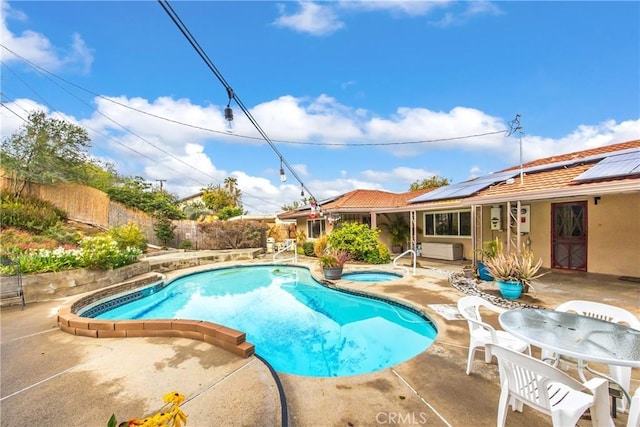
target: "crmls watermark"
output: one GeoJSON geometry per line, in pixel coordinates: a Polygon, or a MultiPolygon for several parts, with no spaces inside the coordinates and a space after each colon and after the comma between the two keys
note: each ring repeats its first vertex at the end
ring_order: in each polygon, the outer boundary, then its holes
{"type": "Polygon", "coordinates": [[[427,423],[427,414],[423,412],[415,413],[417,412],[409,412],[405,413],[397,412],[379,412],[376,416],[376,420],[377,424],[384,425],[423,425],[427,423]]]}

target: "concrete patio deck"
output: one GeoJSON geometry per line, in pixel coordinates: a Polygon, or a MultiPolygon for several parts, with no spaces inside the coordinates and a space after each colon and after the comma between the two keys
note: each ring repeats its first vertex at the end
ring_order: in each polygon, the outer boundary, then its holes
{"type": "MultiPolygon", "coordinates": [[[[3,307],[0,312],[1,330],[0,425],[9,427],[28,425],[69,426],[104,426],[113,412],[119,421],[155,413],[162,405],[162,395],[175,390],[187,396],[182,408],[188,416],[188,426],[278,426],[282,424],[280,402],[277,386],[267,367],[256,357],[243,359],[209,344],[182,338],[86,338],[63,333],[56,325],[57,308],[69,299],[30,304],[23,310],[18,307],[3,307]]],[[[279,374],[288,405],[287,423],[292,426],[490,426],[495,425],[499,392],[497,364],[484,364],[482,354],[477,355],[472,376],[465,375],[468,335],[466,321],[446,318],[440,307],[450,307],[464,294],[449,283],[448,272],[460,271],[461,263],[422,261],[415,274],[400,281],[377,284],[346,282],[340,285],[404,301],[423,310],[434,320],[439,332],[436,342],[419,356],[400,364],[371,374],[334,378],[316,378],[279,374]]],[[[522,298],[525,302],[551,308],[568,299],[588,299],[621,306],[640,316],[640,284],[610,276],[554,272],[540,279],[535,285],[536,293],[522,298]]],[[[549,426],[550,418],[526,407],[523,413],[509,412],[507,426],[549,426]]],[[[181,274],[229,264],[220,263],[165,273],[169,279],[181,274]]],[[[631,389],[640,387],[640,373],[634,370],[631,389]]],[[[618,414],[615,426],[626,426],[626,414],[618,414]]],[[[300,264],[318,268],[312,260],[302,258],[300,264]]],[[[590,426],[590,421],[581,419],[580,426],[590,426]]],[[[347,265],[348,269],[358,270],[361,266],[347,265]]],[[[498,294],[488,285],[485,292],[498,294]]],[[[270,259],[264,258],[252,262],[265,263],[270,259]]]]}

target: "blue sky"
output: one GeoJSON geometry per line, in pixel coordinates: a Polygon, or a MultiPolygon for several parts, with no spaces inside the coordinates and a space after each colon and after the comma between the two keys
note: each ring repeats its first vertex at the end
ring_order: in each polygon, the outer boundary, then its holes
{"type": "MultiPolygon", "coordinates": [[[[320,200],[359,188],[404,192],[412,182],[436,175],[458,182],[519,164],[520,134],[506,135],[511,120],[521,114],[523,161],[640,138],[640,2],[507,2],[333,1],[329,2],[257,1],[173,1],[169,3],[247,109],[310,193],[320,200]]],[[[1,137],[16,132],[29,112],[37,109],[84,126],[92,137],[92,156],[114,163],[120,175],[144,177],[183,198],[233,175],[241,187],[245,208],[252,213],[270,213],[300,198],[301,185],[288,169],[286,182],[279,181],[280,158],[232,100],[235,130],[232,136],[224,132],[223,111],[229,100],[225,89],[157,1],[39,1],[2,1],[1,45],[2,82],[1,137]]]]}

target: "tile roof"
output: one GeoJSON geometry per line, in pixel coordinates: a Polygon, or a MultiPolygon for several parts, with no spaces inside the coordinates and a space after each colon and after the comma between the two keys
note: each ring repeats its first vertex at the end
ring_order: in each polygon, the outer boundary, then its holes
{"type": "MultiPolygon", "coordinates": [[[[360,189],[349,192],[330,200],[331,201],[322,204],[322,208],[325,212],[338,211],[342,212],[349,211],[366,211],[370,209],[399,208],[408,205],[407,201],[434,189],[426,189],[406,192],[404,193],[394,193],[385,191],[360,189]]],[[[287,219],[305,216],[310,212],[310,207],[306,206],[298,209],[279,214],[279,219],[287,219]]]]}
{"type": "MultiPolygon", "coordinates": [[[[581,151],[563,154],[535,160],[530,162],[524,163],[522,167],[526,168],[547,165],[555,163],[581,159],[598,155],[602,155],[619,151],[636,148],[640,148],[640,140],[634,140],[626,142],[598,147],[581,151]]],[[[505,169],[505,171],[510,170],[518,169],[520,166],[516,166],[505,169]]]]}
{"type": "MultiPolygon", "coordinates": [[[[498,195],[517,194],[528,192],[535,192],[573,187],[577,187],[585,183],[574,181],[575,177],[592,168],[600,159],[595,159],[583,162],[579,160],[630,149],[640,148],[640,140],[635,140],[622,143],[550,157],[529,162],[523,165],[524,169],[535,167],[549,166],[548,170],[542,167],[538,170],[524,174],[523,185],[520,184],[520,175],[516,176],[512,184],[501,182],[487,188],[477,193],[473,198],[479,198],[498,195]],[[555,163],[562,163],[556,168],[552,168],[555,163]],[[568,164],[565,162],[573,162],[568,164]]],[[[636,180],[640,179],[640,175],[629,177],[615,177],[603,179],[599,182],[606,182],[636,180]]],[[[515,167],[505,170],[514,170],[520,167],[515,167]]]]}
{"type": "MultiPolygon", "coordinates": [[[[513,183],[499,182],[477,192],[467,198],[477,200],[486,197],[507,196],[513,194],[522,194],[532,192],[551,191],[558,189],[580,188],[581,185],[589,185],[573,179],[593,167],[605,154],[640,148],[640,139],[626,142],[570,153],[539,159],[523,164],[523,169],[536,168],[524,174],[524,184],[520,186],[520,175],[516,176],[513,183]]],[[[400,208],[404,207],[421,208],[462,201],[466,198],[428,201],[417,203],[409,203],[409,201],[435,189],[428,189],[401,193],[394,193],[377,190],[355,190],[338,197],[321,206],[324,211],[362,211],[400,208]]],[[[640,181],[640,175],[606,178],[598,182],[616,182],[620,183],[635,182],[640,181]]],[[[308,208],[288,212],[278,215],[281,219],[305,216],[309,212],[308,208]]],[[[502,171],[518,170],[520,166],[515,166],[502,171]]]]}

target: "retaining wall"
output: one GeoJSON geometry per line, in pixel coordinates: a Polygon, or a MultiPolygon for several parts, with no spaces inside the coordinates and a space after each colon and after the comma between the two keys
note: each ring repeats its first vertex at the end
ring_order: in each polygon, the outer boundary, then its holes
{"type": "MultiPolygon", "coordinates": [[[[100,270],[78,269],[52,273],[32,274],[23,276],[22,280],[26,304],[34,302],[45,301],[71,296],[90,291],[96,290],[126,281],[131,278],[151,271],[150,263],[143,261],[116,269],[104,271],[100,270]]],[[[0,301],[1,306],[9,305],[16,302],[7,299],[0,301]]]]}

